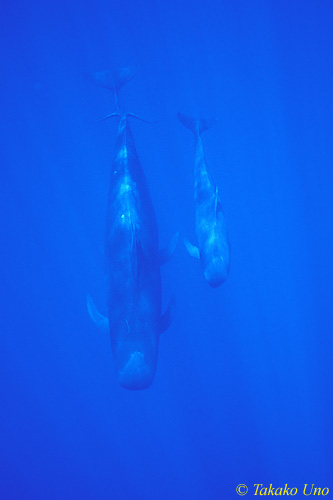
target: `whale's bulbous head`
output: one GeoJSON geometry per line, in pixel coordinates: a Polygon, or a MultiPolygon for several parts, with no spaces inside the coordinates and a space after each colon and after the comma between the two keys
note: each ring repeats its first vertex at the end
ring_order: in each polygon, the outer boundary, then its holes
{"type": "Polygon", "coordinates": [[[156,370],[157,352],[157,348],[153,349],[153,345],[149,348],[130,343],[125,343],[119,346],[118,345],[116,357],[116,369],[120,385],[125,388],[131,390],[139,390],[147,388],[152,384],[156,370]]]}
{"type": "Polygon", "coordinates": [[[204,276],[211,287],[216,288],[220,285],[226,280],[229,270],[229,261],[226,262],[226,260],[219,256],[220,257],[213,257],[204,267],[204,276]]]}
{"type": "Polygon", "coordinates": [[[138,390],[148,388],[151,384],[153,380],[155,371],[146,363],[144,354],[139,351],[134,351],[130,356],[128,360],[123,369],[118,372],[119,380],[121,386],[127,389],[132,390],[138,390]]]}

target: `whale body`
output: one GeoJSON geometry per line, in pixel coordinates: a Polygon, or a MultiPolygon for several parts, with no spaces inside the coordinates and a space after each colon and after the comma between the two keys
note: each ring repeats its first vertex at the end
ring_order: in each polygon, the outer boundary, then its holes
{"type": "Polygon", "coordinates": [[[170,258],[176,246],[178,234],[173,237],[168,248],[158,251],[158,229],[155,215],[145,176],[138,157],[132,133],[128,121],[129,114],[115,114],[111,116],[119,116],[119,120],[114,158],[111,172],[107,208],[105,246],[105,257],[108,288],[108,318],[103,317],[97,310],[91,298],[88,296],[88,310],[94,322],[100,326],[109,329],[115,368],[120,384],[125,388],[135,390],[148,388],[153,381],[156,369],[159,339],[160,334],[168,328],[171,320],[174,299],[171,300],[165,314],[160,313],[162,300],[160,266],[170,258]]]}
{"type": "Polygon", "coordinates": [[[89,77],[92,82],[113,91],[117,111],[103,118],[118,117],[118,126],[114,156],[111,169],[106,220],[105,249],[106,274],[108,287],[107,318],[99,313],[91,297],[87,297],[88,312],[96,325],[110,332],[111,342],[115,369],[120,383],[124,388],[133,390],[144,389],[152,384],[156,370],[159,340],[160,334],[168,328],[172,318],[175,298],[171,299],[165,314],[161,314],[161,283],[160,266],[169,260],[174,252],[178,241],[178,232],[171,240],[168,247],[159,251],[157,222],[145,175],[140,163],[132,133],[128,120],[130,116],[142,119],[137,116],[120,110],[118,96],[121,87],[133,78],[136,69],[129,67],[120,69],[115,72],[105,71],[95,73],[89,77]]]}

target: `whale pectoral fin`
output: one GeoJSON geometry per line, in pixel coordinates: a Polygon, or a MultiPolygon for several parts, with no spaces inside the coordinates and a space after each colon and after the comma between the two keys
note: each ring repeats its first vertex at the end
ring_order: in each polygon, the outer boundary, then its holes
{"type": "Polygon", "coordinates": [[[179,236],[179,232],[176,232],[172,238],[167,246],[159,251],[159,262],[161,266],[168,262],[171,259],[175,252],[178,242],[179,236]]]}
{"type": "Polygon", "coordinates": [[[197,259],[200,259],[200,255],[199,250],[196,246],[192,245],[185,237],[183,238],[184,244],[189,254],[193,257],[197,259]]]}
{"type": "Polygon", "coordinates": [[[92,298],[90,295],[87,295],[87,306],[88,312],[92,320],[95,324],[98,327],[104,331],[107,332],[109,331],[109,322],[108,318],[104,316],[98,311],[92,298]]]}
{"type": "Polygon", "coordinates": [[[133,113],[127,113],[127,116],[130,116],[142,121],[149,124],[155,124],[158,122],[148,120],[141,117],[133,113]]]}
{"type": "Polygon", "coordinates": [[[160,334],[166,331],[170,326],[173,320],[175,311],[175,298],[173,295],[169,302],[168,306],[165,312],[161,317],[160,324],[159,332],[160,334]]]}

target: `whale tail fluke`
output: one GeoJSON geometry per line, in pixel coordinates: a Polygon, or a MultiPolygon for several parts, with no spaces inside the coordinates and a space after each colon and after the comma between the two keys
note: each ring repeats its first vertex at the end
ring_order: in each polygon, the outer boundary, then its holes
{"type": "Polygon", "coordinates": [[[187,116],[181,113],[177,113],[178,118],[182,124],[196,135],[199,134],[199,135],[210,128],[216,123],[217,119],[218,118],[204,119],[198,119],[187,116]]]}
{"type": "Polygon", "coordinates": [[[138,71],[138,67],[134,66],[129,66],[127,67],[119,68],[119,69],[113,72],[113,78],[116,91],[117,92],[119,91],[122,86],[132,80],[138,71]]]}
{"type": "Polygon", "coordinates": [[[134,66],[130,66],[126,67],[120,68],[114,71],[108,70],[91,73],[87,73],[87,77],[91,83],[108,89],[114,92],[116,105],[116,108],[118,108],[118,104],[119,92],[122,86],[132,80],[138,71],[138,67],[134,66]]]}
{"type": "Polygon", "coordinates": [[[108,70],[91,73],[87,73],[87,76],[90,81],[95,84],[106,88],[110,90],[118,92],[122,86],[132,80],[138,71],[137,67],[128,66],[126,67],[120,68],[114,71],[108,70]]]}

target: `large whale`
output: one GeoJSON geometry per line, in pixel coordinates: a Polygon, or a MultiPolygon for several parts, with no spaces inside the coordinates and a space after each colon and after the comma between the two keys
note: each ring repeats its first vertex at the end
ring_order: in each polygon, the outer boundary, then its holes
{"type": "Polygon", "coordinates": [[[198,246],[194,246],[186,239],[184,239],[185,245],[189,253],[194,257],[200,259],[204,275],[209,284],[215,288],[225,281],[229,271],[230,259],[230,248],[226,224],[222,209],[221,202],[217,187],[213,182],[207,170],[201,137],[201,133],[208,129],[215,123],[215,119],[210,120],[196,119],[178,113],[178,117],[181,123],[187,128],[193,132],[195,139],[195,168],[194,172],[195,180],[194,190],[195,210],[195,229],[198,242],[198,246]]]}
{"type": "Polygon", "coordinates": [[[125,388],[135,390],[149,387],[155,375],[160,334],[168,328],[171,320],[173,304],[172,298],[165,314],[161,314],[161,281],[160,266],[169,259],[175,248],[178,234],[172,239],[167,249],[159,252],[158,229],[155,214],[146,179],[139,160],[128,118],[135,115],[117,112],[107,116],[117,116],[119,121],[113,162],[111,171],[107,207],[105,245],[105,256],[108,287],[107,318],[98,312],[91,298],[88,295],[88,310],[94,322],[101,326],[109,329],[115,368],[120,384],[125,388]]]}

